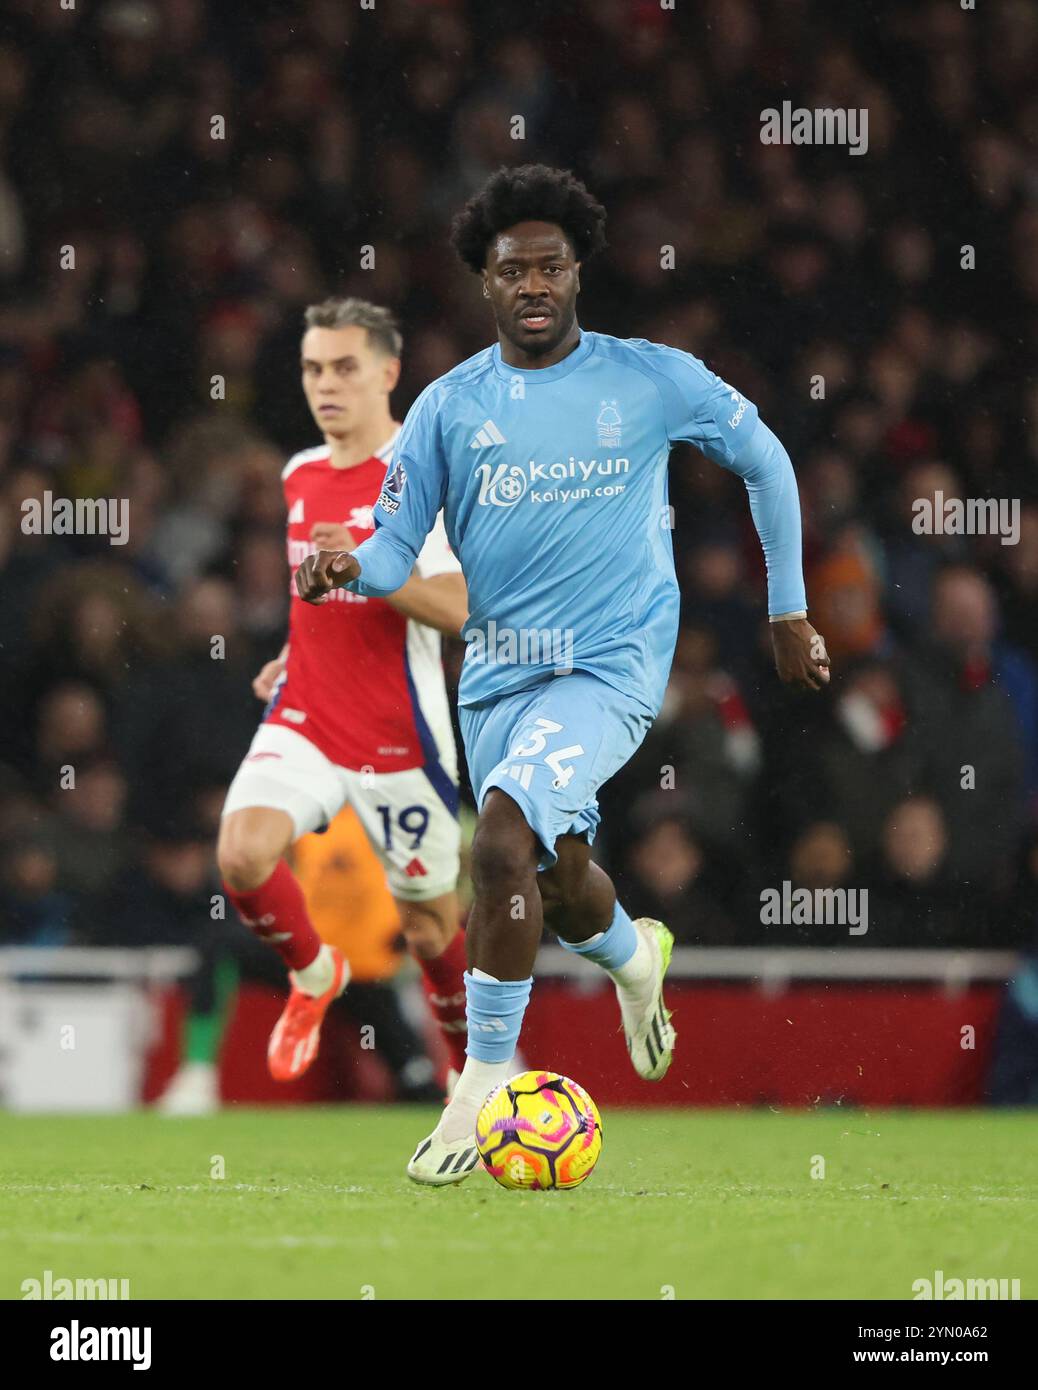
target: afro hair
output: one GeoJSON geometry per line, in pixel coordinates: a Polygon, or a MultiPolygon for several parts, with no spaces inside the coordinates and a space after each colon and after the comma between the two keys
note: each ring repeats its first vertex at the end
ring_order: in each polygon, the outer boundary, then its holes
{"type": "Polygon", "coordinates": [[[537,164],[511,168],[503,167],[491,176],[480,192],[472,197],[454,219],[451,230],[451,242],[462,261],[476,273],[485,268],[488,247],[495,236],[505,229],[525,221],[540,221],[556,224],[562,229],[573,248],[577,261],[583,261],[606,245],[604,230],[606,210],[570,171],[537,164]]]}

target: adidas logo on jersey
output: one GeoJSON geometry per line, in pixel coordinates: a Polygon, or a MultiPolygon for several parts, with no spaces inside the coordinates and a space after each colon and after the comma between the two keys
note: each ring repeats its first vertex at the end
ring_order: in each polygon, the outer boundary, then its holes
{"type": "Polygon", "coordinates": [[[477,449],[504,444],[506,439],[492,420],[488,418],[477,432],[470,444],[470,449],[477,449]]]}
{"type": "Polygon", "coordinates": [[[304,502],[303,498],[298,498],[293,504],[288,514],[288,524],[297,524],[304,522],[304,502]]]}
{"type": "Polygon", "coordinates": [[[404,870],[408,877],[427,876],[427,870],[422,862],[418,857],[413,857],[404,870]]]}

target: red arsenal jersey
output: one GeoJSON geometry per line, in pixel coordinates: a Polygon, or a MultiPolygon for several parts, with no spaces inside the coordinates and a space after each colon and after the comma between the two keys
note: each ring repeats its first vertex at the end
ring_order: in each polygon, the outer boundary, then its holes
{"type": "MultiPolygon", "coordinates": [[[[316,547],[309,538],[316,522],[347,526],[357,545],[374,532],[372,511],[391,459],[395,435],[375,456],[353,467],[334,469],[327,445],[301,452],[291,457],[282,474],[288,516],[287,541],[291,598],[288,665],[272,695],[264,719],[304,735],[333,762],[348,769],[389,773],[438,763],[456,779],[454,747],[441,660],[439,632],[405,617],[382,599],[357,595],[343,588],[332,590],[324,602],[314,606],[297,597],[293,571],[316,547]]],[[[448,546],[441,516],[419,556],[414,572],[425,577],[461,569],[448,546]]]]}

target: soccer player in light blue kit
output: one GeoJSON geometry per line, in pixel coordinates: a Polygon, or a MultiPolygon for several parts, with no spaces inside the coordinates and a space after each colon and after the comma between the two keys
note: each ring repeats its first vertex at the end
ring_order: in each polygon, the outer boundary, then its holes
{"type": "Polygon", "coordinates": [[[467,582],[471,612],[463,633],[468,645],[459,688],[459,717],[479,819],[471,851],[475,898],[467,928],[467,1062],[434,1133],[420,1143],[406,1170],[415,1181],[437,1185],[460,1181],[476,1166],[475,1119],[487,1093],[510,1076],[544,922],[573,951],[600,965],[615,983],[632,1065],[648,1081],[663,1078],[676,1038],[662,994],[673,938],[663,923],[629,917],[590,851],[599,818],[595,793],[637,750],[660,707],[676,642],[679,609],[667,501],[667,462],[672,443],[683,439],[744,480],[767,562],[769,610],[776,665],[781,679],[816,690],[830,679],[824,643],[806,620],[797,485],[789,457],[748,400],[686,352],[638,339],[624,340],[580,329],[575,315],[581,263],[604,244],[605,210],[570,173],[536,165],[498,171],[455,219],[451,237],[462,259],[480,276],[498,328],[498,341],[429,385],[408,413],[375,512],[379,529],[354,552],[322,552],[303,563],[295,577],[301,597],[318,603],[332,586],[382,598],[404,585],[440,509],[467,582]]]}

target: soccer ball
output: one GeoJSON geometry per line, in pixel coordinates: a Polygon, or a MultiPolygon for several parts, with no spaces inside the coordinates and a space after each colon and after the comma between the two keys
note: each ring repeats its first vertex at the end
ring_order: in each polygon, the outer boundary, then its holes
{"type": "Polygon", "coordinates": [[[527,1071],[498,1086],[485,1100],[476,1121],[476,1144],[486,1169],[501,1186],[510,1189],[566,1189],[576,1187],[588,1177],[596,1165],[602,1149],[602,1126],[597,1107],[584,1089],[569,1078],[551,1072],[527,1071]]]}

